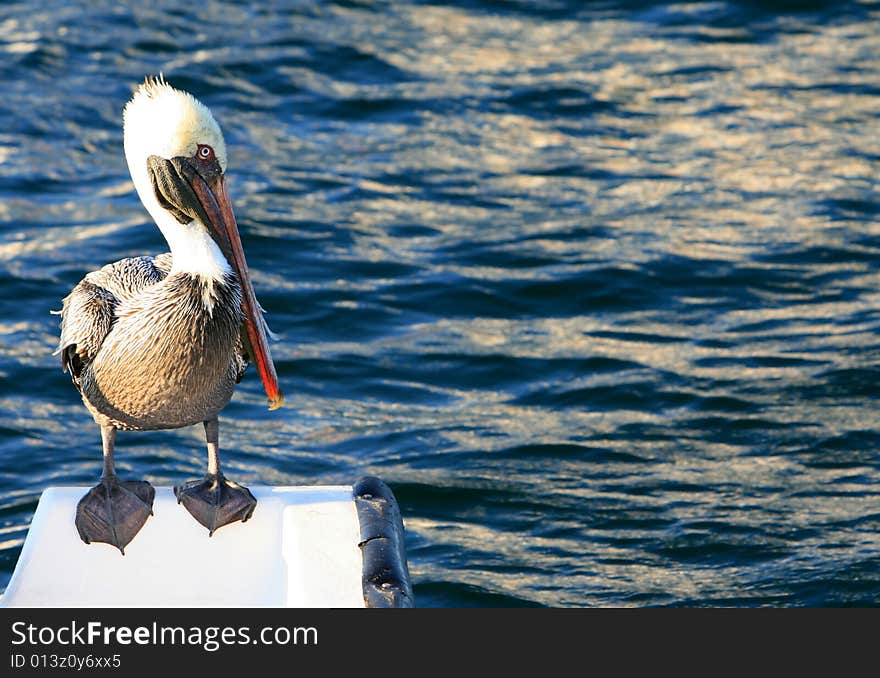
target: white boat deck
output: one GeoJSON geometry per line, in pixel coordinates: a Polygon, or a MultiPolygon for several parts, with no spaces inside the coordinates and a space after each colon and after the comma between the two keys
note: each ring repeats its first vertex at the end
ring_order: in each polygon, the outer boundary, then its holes
{"type": "Polygon", "coordinates": [[[0,606],[18,607],[365,607],[359,518],[350,486],[284,487],[251,486],[258,503],[254,515],[247,523],[235,523],[219,529],[212,537],[177,502],[170,487],[157,487],[153,515],[122,554],[115,547],[98,543],[87,545],[80,540],[74,523],[76,505],[89,487],[51,487],[43,493],[14,573],[0,606]]]}

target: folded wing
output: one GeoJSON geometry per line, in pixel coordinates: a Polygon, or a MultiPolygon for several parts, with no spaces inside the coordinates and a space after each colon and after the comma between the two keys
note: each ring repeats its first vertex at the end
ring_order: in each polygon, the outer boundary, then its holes
{"type": "Polygon", "coordinates": [[[171,257],[170,252],[153,257],[138,257],[123,259],[86,275],[63,301],[61,313],[61,335],[58,348],[53,354],[61,356],[63,370],[69,373],[74,384],[79,388],[83,371],[94,359],[116,319],[116,308],[123,302],[165,278],[171,267],[171,257]]]}

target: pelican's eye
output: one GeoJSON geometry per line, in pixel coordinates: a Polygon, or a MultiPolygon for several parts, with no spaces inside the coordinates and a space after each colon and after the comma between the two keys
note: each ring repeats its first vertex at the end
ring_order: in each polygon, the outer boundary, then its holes
{"type": "Polygon", "coordinates": [[[214,151],[212,147],[208,145],[200,144],[197,146],[197,150],[196,154],[199,159],[204,160],[211,160],[214,156],[214,151]]]}

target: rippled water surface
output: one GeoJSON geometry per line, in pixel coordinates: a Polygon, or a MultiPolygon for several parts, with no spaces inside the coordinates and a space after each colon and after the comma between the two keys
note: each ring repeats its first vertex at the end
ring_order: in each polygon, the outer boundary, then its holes
{"type": "MultiPolygon", "coordinates": [[[[874,182],[880,168],[880,3],[802,2],[368,2],[349,1],[271,4],[149,2],[134,10],[114,3],[3,3],[0,13],[0,590],[8,582],[41,491],[51,484],[93,484],[100,471],[99,433],[54,356],[58,319],[48,313],[86,272],[122,257],[166,250],[133,191],[122,152],[121,109],[144,74],[160,72],[210,106],[226,133],[231,191],[258,295],[280,340],[273,347],[288,406],[268,413],[259,381],[251,370],[220,419],[228,475],[249,484],[349,483],[364,473],[384,477],[402,504],[416,601],[421,606],[876,605],[880,602],[880,197],[874,182]]],[[[204,472],[203,432],[193,429],[119,435],[120,472],[168,486],[204,472]]]]}

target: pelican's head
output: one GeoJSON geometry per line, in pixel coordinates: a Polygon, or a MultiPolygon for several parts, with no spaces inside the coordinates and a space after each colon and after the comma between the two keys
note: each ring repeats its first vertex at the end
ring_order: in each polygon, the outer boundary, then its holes
{"type": "Polygon", "coordinates": [[[226,147],[220,128],[209,109],[190,94],[172,87],[160,76],[146,79],[136,90],[124,110],[124,144],[127,161],[133,177],[144,172],[147,159],[151,156],[168,159],[177,157],[207,159],[214,157],[221,172],[225,172],[227,165],[226,147]]]}
{"type": "Polygon", "coordinates": [[[283,402],[267,343],[265,324],[256,301],[225,180],[227,158],[224,140],[218,124],[208,109],[191,95],[172,87],[161,77],[147,79],[137,89],[124,109],[124,149],[133,182],[143,203],[170,245],[173,262],[172,273],[182,273],[202,278],[212,285],[234,271],[242,287],[242,307],[249,346],[273,409],[283,402]]]}

